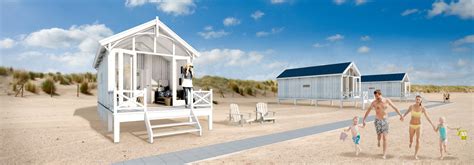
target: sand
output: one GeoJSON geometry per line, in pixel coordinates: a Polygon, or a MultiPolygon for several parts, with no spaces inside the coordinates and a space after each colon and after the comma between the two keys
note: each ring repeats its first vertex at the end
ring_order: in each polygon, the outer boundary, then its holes
{"type": "MultiPolygon", "coordinates": [[[[292,140],[253,149],[212,160],[199,162],[199,164],[285,164],[293,163],[300,164],[355,164],[463,164],[472,164],[474,161],[473,139],[462,140],[456,135],[456,131],[448,131],[448,150],[449,156],[445,156],[444,160],[439,160],[439,135],[434,131],[424,117],[422,121],[423,125],[420,141],[419,161],[414,159],[414,147],[411,149],[408,148],[409,141],[408,128],[409,121],[400,122],[397,117],[391,117],[390,122],[388,159],[382,160],[382,149],[377,147],[376,135],[373,123],[368,124],[366,128],[360,130],[362,152],[357,156],[355,155],[354,146],[351,140],[347,140],[343,142],[338,139],[340,133],[342,129],[336,130],[292,140]]],[[[473,94],[458,93],[453,95],[453,103],[430,109],[428,114],[436,124],[439,117],[444,116],[452,127],[461,127],[468,130],[474,130],[473,116],[474,112],[473,103],[474,99],[473,94]]],[[[433,98],[438,94],[428,94],[433,98]]],[[[358,114],[363,115],[363,111],[358,114]]]]}
{"type": "MultiPolygon", "coordinates": [[[[113,143],[111,138],[112,134],[106,131],[106,125],[99,120],[96,109],[96,96],[75,96],[75,86],[59,86],[59,96],[50,97],[42,92],[38,95],[26,92],[24,97],[15,97],[1,93],[0,98],[1,103],[0,114],[0,164],[106,164],[126,160],[230,141],[327,123],[350,119],[354,115],[363,115],[363,111],[353,107],[348,102],[343,109],[329,106],[329,102],[325,102],[316,107],[305,102],[296,106],[290,103],[276,104],[276,97],[232,97],[226,94],[226,98],[215,97],[219,104],[214,107],[214,130],[208,131],[205,117],[200,119],[204,131],[202,137],[192,134],[188,134],[157,138],[154,144],[149,144],[146,140],[146,134],[144,122],[135,122],[122,124],[121,137],[121,142],[117,144],[113,143]],[[270,123],[246,125],[242,127],[228,124],[226,120],[230,102],[239,104],[241,111],[245,113],[254,113],[255,103],[260,101],[268,102],[271,110],[277,112],[277,120],[275,124],[270,123]]],[[[452,155],[441,161],[437,160],[438,154],[436,134],[428,129],[423,129],[423,143],[420,155],[421,160],[417,161],[412,160],[411,156],[413,151],[407,149],[408,144],[407,137],[408,122],[402,123],[392,119],[391,140],[392,144],[389,153],[389,160],[380,160],[378,156],[381,152],[370,139],[375,139],[375,132],[371,124],[361,132],[362,136],[361,148],[365,151],[358,157],[353,157],[353,145],[348,141],[343,143],[337,140],[339,130],[324,133],[253,149],[230,155],[216,159],[199,162],[205,164],[234,164],[249,163],[253,164],[322,163],[374,163],[426,162],[437,163],[454,162],[464,164],[473,161],[472,155],[473,151],[472,140],[460,141],[451,131],[450,138],[449,151],[452,155]]],[[[473,104],[473,94],[453,94],[454,103],[433,109],[430,113],[434,119],[442,115],[447,117],[450,124],[472,130],[473,104]]],[[[412,103],[394,102],[401,108],[405,108],[412,103]]],[[[440,94],[426,94],[434,99],[442,98],[440,94]]]]}

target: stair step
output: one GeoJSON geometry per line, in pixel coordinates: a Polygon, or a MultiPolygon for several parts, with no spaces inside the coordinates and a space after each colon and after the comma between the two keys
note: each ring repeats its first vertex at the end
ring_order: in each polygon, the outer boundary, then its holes
{"type": "Polygon", "coordinates": [[[152,129],[157,128],[171,127],[178,126],[194,125],[198,123],[196,122],[182,122],[178,123],[172,123],[168,124],[152,125],[151,127],[152,129]]]}
{"type": "Polygon", "coordinates": [[[157,133],[153,134],[153,137],[159,137],[172,135],[181,134],[193,132],[199,132],[200,130],[201,129],[194,128],[192,129],[186,129],[182,130],[170,131],[157,133]]]}

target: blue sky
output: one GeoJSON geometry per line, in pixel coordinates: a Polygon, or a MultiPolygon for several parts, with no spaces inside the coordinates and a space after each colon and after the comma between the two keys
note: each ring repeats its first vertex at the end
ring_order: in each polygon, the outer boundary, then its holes
{"type": "Polygon", "coordinates": [[[93,71],[92,62],[99,40],[150,20],[157,16],[180,36],[202,53],[202,57],[195,61],[198,76],[207,75],[216,75],[234,78],[260,80],[273,79],[286,68],[300,67],[323,64],[354,61],[363,74],[407,72],[414,83],[421,84],[454,85],[474,85],[474,74],[472,64],[474,60],[474,0],[421,1],[403,0],[237,0],[208,1],[200,0],[178,0],[174,1],[162,0],[109,0],[97,1],[93,0],[73,1],[51,0],[38,1],[32,0],[5,0],[1,2],[0,47],[0,65],[46,72],[50,71],[73,72],[93,71]]]}

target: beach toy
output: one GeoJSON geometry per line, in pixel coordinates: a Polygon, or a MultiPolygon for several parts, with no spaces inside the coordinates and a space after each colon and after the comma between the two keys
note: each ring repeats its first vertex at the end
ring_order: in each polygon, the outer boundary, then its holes
{"type": "Polygon", "coordinates": [[[467,130],[463,129],[458,129],[457,134],[457,136],[460,136],[461,140],[467,140],[467,130]]]}
{"type": "Polygon", "coordinates": [[[345,141],[348,135],[344,132],[341,132],[340,136],[340,140],[345,141]]]}

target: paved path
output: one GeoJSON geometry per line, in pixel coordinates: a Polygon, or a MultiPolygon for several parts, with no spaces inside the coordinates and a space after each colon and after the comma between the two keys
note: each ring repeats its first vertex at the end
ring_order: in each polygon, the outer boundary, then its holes
{"type": "MultiPolygon", "coordinates": [[[[346,127],[352,123],[352,120],[346,120],[337,122],[320,125],[277,133],[255,137],[245,139],[222,143],[174,152],[153,156],[135,159],[122,162],[113,163],[117,165],[131,165],[154,164],[168,164],[166,165],[184,164],[229,154],[246,150],[271,144],[289,140],[303,137],[346,127]]],[[[437,102],[430,102],[430,104],[424,107],[430,108],[442,105],[445,103],[437,102]]],[[[374,120],[374,116],[370,116],[367,118],[369,122],[374,120]]],[[[393,111],[388,114],[391,117],[397,115],[393,111]]],[[[403,114],[406,110],[405,108],[402,112],[403,114]]]]}

